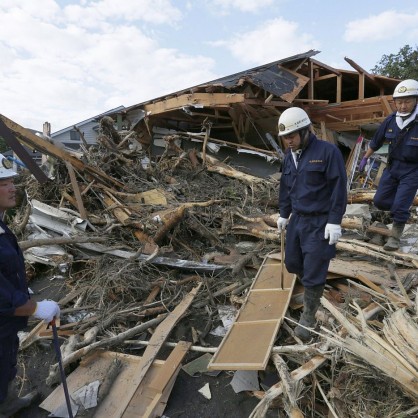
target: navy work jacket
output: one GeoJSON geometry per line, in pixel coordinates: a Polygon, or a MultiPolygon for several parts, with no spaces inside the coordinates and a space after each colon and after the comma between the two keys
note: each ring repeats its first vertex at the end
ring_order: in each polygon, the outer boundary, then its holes
{"type": "Polygon", "coordinates": [[[417,118],[409,123],[408,125],[401,130],[396,123],[396,112],[387,117],[380,126],[370,142],[369,146],[373,151],[377,151],[384,143],[389,143],[389,160],[397,160],[408,163],[418,163],[418,122],[417,118]]]}
{"type": "Polygon", "coordinates": [[[26,326],[28,321],[28,317],[18,317],[13,315],[16,308],[23,305],[28,301],[29,297],[23,254],[19,247],[15,236],[5,224],[0,219],[0,338],[15,334],[26,326]]]}
{"type": "Polygon", "coordinates": [[[280,216],[287,219],[293,211],[299,214],[311,214],[316,215],[327,214],[329,224],[341,224],[342,218],[345,212],[347,203],[347,181],[345,165],[341,152],[336,146],[320,139],[310,132],[307,145],[302,152],[296,169],[291,152],[288,150],[284,158],[279,195],[280,216]]]}

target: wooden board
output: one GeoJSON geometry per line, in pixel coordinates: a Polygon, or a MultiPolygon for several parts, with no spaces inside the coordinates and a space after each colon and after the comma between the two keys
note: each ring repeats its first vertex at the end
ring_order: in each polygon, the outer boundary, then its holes
{"type": "Polygon", "coordinates": [[[124,392],[120,394],[117,405],[113,405],[113,409],[105,416],[110,416],[113,418],[118,418],[123,417],[124,409],[121,409],[120,405],[125,405],[125,409],[129,404],[129,403],[136,393],[137,389],[147,376],[150,368],[158,352],[173,328],[181,318],[190,305],[201,287],[202,283],[200,283],[188,293],[176,307],[156,328],[150,340],[150,344],[146,348],[141,360],[134,370],[130,379],[129,380],[129,385],[125,387],[124,392]]]}
{"type": "Polygon", "coordinates": [[[208,366],[208,370],[265,370],[274,341],[289,304],[296,278],[284,268],[283,275],[283,288],[281,288],[281,273],[282,269],[281,262],[271,254],[266,257],[256,276],[247,296],[246,300],[239,312],[235,321],[221,343],[208,366]]]}
{"type": "Polygon", "coordinates": [[[136,418],[141,417],[146,418],[153,417],[157,417],[161,415],[163,411],[158,411],[158,405],[162,403],[165,407],[166,400],[165,395],[167,387],[170,393],[176,377],[180,369],[182,360],[192,344],[188,342],[180,341],[173,350],[162,367],[158,369],[158,373],[154,373],[150,370],[151,373],[145,384],[140,384],[133,397],[129,403],[122,417],[125,418],[136,418]],[[143,401],[148,398],[148,402],[143,401]]]}
{"type": "MultiPolygon", "coordinates": [[[[67,383],[70,394],[76,390],[96,380],[103,380],[113,360],[117,357],[122,363],[122,369],[116,378],[108,394],[96,408],[93,417],[111,417],[111,411],[118,410],[123,411],[127,407],[120,402],[121,396],[131,384],[136,368],[141,361],[141,357],[113,352],[97,350],[80,363],[79,367],[67,377],[67,383]]],[[[132,402],[136,417],[156,417],[162,415],[181,365],[180,364],[183,356],[178,354],[187,352],[189,345],[178,345],[179,349],[173,351],[167,362],[168,369],[165,361],[155,360],[129,404],[127,410],[128,414],[133,411],[130,407],[132,402]],[[174,357],[176,361],[168,361],[170,357],[174,357]],[[178,360],[178,365],[173,364],[178,360]]],[[[65,400],[63,388],[60,384],[39,406],[47,411],[51,412],[61,405],[65,404],[65,400]]]]}

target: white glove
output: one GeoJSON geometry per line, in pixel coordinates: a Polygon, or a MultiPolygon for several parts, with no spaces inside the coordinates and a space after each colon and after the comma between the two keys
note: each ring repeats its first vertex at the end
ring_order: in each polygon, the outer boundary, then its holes
{"type": "Polygon", "coordinates": [[[280,233],[285,229],[290,219],[286,218],[279,217],[277,221],[277,226],[279,234],[280,233]]]}
{"type": "Polygon", "coordinates": [[[326,224],[324,238],[327,239],[329,238],[329,245],[336,244],[338,240],[341,236],[342,235],[341,226],[337,224],[328,224],[330,223],[326,224]]]}
{"type": "Polygon", "coordinates": [[[49,300],[44,300],[40,302],[37,302],[37,306],[35,311],[32,315],[36,318],[41,319],[48,323],[52,321],[54,317],[59,319],[60,314],[60,310],[59,306],[55,301],[49,300]]]}

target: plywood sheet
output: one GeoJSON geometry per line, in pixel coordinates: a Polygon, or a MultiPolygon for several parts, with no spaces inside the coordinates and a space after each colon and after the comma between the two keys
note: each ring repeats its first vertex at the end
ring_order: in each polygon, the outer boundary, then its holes
{"type": "Polygon", "coordinates": [[[282,262],[270,254],[264,260],[256,276],[245,301],[228,333],[224,338],[208,366],[208,370],[261,370],[265,369],[276,336],[289,304],[295,282],[295,276],[291,274],[283,267],[283,278],[282,273],[282,262]]]}
{"type": "Polygon", "coordinates": [[[265,360],[268,356],[278,328],[277,321],[252,322],[248,323],[236,323],[232,326],[231,331],[225,338],[226,343],[221,346],[219,350],[214,356],[212,361],[207,368],[210,370],[258,370],[263,368],[265,360]]]}
{"type": "Polygon", "coordinates": [[[283,309],[287,309],[287,299],[289,294],[289,290],[268,289],[268,290],[259,291],[255,290],[249,293],[246,304],[241,311],[238,318],[239,322],[263,321],[276,320],[282,315],[283,309]]]}

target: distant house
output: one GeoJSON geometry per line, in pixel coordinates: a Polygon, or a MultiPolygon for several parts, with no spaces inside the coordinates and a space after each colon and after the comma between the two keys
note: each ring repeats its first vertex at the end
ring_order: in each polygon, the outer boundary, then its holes
{"type": "Polygon", "coordinates": [[[101,118],[107,115],[122,111],[126,107],[120,106],[93,117],[53,133],[51,135],[54,144],[63,146],[70,149],[79,150],[82,142],[80,131],[88,145],[95,145],[99,132],[99,122],[101,118]]]}

